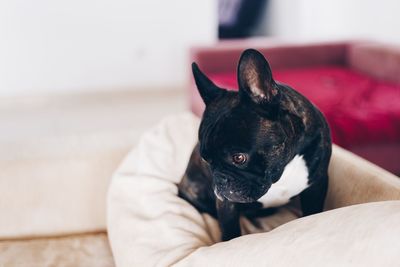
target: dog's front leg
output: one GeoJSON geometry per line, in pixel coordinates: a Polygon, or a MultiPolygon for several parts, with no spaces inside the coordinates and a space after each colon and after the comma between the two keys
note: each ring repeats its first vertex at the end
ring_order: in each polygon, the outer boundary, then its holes
{"type": "Polygon", "coordinates": [[[301,208],[302,208],[303,216],[307,216],[315,214],[323,211],[324,205],[325,200],[328,187],[328,174],[322,176],[317,182],[316,182],[309,187],[300,194],[301,208]]]}
{"type": "Polygon", "coordinates": [[[241,235],[241,231],[240,227],[239,218],[240,216],[238,208],[236,204],[231,202],[226,199],[221,200],[217,198],[216,203],[218,220],[220,227],[222,235],[222,241],[227,241],[241,235]]]}

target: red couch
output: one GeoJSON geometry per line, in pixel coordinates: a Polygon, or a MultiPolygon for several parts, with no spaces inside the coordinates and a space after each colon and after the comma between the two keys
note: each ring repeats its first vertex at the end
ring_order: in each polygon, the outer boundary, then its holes
{"type": "MultiPolygon", "coordinates": [[[[368,42],[350,42],[315,44],[286,44],[269,41],[260,42],[248,41],[231,41],[220,43],[211,47],[196,47],[191,50],[191,60],[197,62],[205,73],[218,85],[228,89],[237,90],[236,71],[237,62],[241,52],[247,48],[255,48],[261,51],[270,62],[275,80],[288,84],[309,98],[325,115],[331,128],[334,143],[348,149],[396,174],[400,174],[400,47],[394,47],[368,42]]],[[[202,113],[204,106],[192,80],[190,87],[190,101],[193,112],[198,115],[202,113]]]]}

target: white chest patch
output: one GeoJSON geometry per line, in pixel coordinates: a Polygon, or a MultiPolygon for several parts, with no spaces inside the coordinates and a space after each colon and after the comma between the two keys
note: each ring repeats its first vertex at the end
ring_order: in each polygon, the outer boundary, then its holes
{"type": "Polygon", "coordinates": [[[304,189],[308,187],[308,169],[304,160],[302,156],[296,155],[286,166],[279,180],[274,184],[271,187],[266,194],[261,197],[258,201],[262,203],[264,208],[271,207],[275,207],[283,205],[289,202],[290,198],[297,195],[303,191],[304,189]]]}

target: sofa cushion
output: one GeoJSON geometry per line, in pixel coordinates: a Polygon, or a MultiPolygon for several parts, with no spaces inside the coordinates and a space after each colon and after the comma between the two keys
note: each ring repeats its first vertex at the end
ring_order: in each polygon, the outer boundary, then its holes
{"type": "Polygon", "coordinates": [[[80,93],[44,95],[0,99],[0,220],[0,240],[5,239],[65,235],[82,232],[104,231],[106,227],[105,204],[106,194],[111,175],[125,155],[137,141],[140,133],[152,126],[165,113],[177,112],[186,109],[183,90],[159,92],[151,90],[140,92],[129,90],[125,92],[111,90],[107,92],[80,93]]]}
{"type": "MultiPolygon", "coordinates": [[[[294,206],[284,206],[275,216],[260,218],[255,222],[242,218],[241,225],[245,235],[227,242],[220,242],[220,232],[217,221],[208,215],[199,213],[192,205],[177,196],[177,184],[183,175],[192,149],[197,139],[198,119],[192,115],[186,114],[167,118],[142,136],[137,146],[126,158],[113,177],[109,191],[107,204],[108,208],[107,216],[108,232],[113,253],[117,266],[169,266],[175,264],[179,266],[343,266],[395,266],[400,260],[397,247],[393,245],[400,234],[400,229],[397,225],[400,218],[400,201],[388,201],[357,205],[332,210],[297,220],[299,214],[294,206]]],[[[355,203],[393,199],[400,199],[400,185],[397,179],[372,165],[356,157],[357,166],[350,167],[353,155],[345,153],[342,161],[338,160],[335,155],[342,155],[342,151],[334,147],[330,173],[330,181],[340,175],[339,183],[333,182],[327,197],[328,208],[336,208],[347,203],[355,203]],[[369,174],[364,180],[357,168],[367,169],[369,174]],[[374,179],[371,188],[361,186],[357,183],[352,187],[352,179],[366,186],[374,179]]]]}
{"type": "MultiPolygon", "coordinates": [[[[276,80],[291,86],[304,95],[320,108],[325,115],[331,127],[334,142],[342,146],[347,147],[372,143],[388,143],[400,141],[400,84],[391,83],[377,80],[346,67],[332,66],[319,66],[308,68],[278,69],[274,70],[274,76],[276,80]]],[[[231,88],[237,88],[236,73],[210,73],[209,77],[222,87],[231,88]]]]}
{"type": "Polygon", "coordinates": [[[85,267],[89,266],[104,267],[114,267],[114,261],[109,246],[106,233],[98,233],[96,234],[89,234],[73,235],[61,237],[56,237],[48,238],[44,237],[36,239],[4,241],[0,241],[0,266],[14,267],[27,266],[39,266],[43,267],[58,266],[85,267]]]}

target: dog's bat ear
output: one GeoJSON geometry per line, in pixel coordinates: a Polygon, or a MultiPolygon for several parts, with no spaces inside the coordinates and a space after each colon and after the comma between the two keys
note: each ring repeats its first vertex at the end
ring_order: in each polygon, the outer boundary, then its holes
{"type": "Polygon", "coordinates": [[[281,93],[272,76],[272,72],[268,62],[261,53],[253,49],[247,49],[242,54],[240,58],[237,73],[238,77],[239,91],[241,98],[249,100],[257,106],[259,111],[270,117],[276,116],[279,110],[279,106],[281,95],[281,93]]]}
{"type": "Polygon", "coordinates": [[[220,88],[213,83],[200,69],[197,64],[193,62],[192,65],[192,70],[195,82],[199,92],[205,104],[207,105],[210,103],[220,95],[223,91],[224,90],[220,88]]]}

